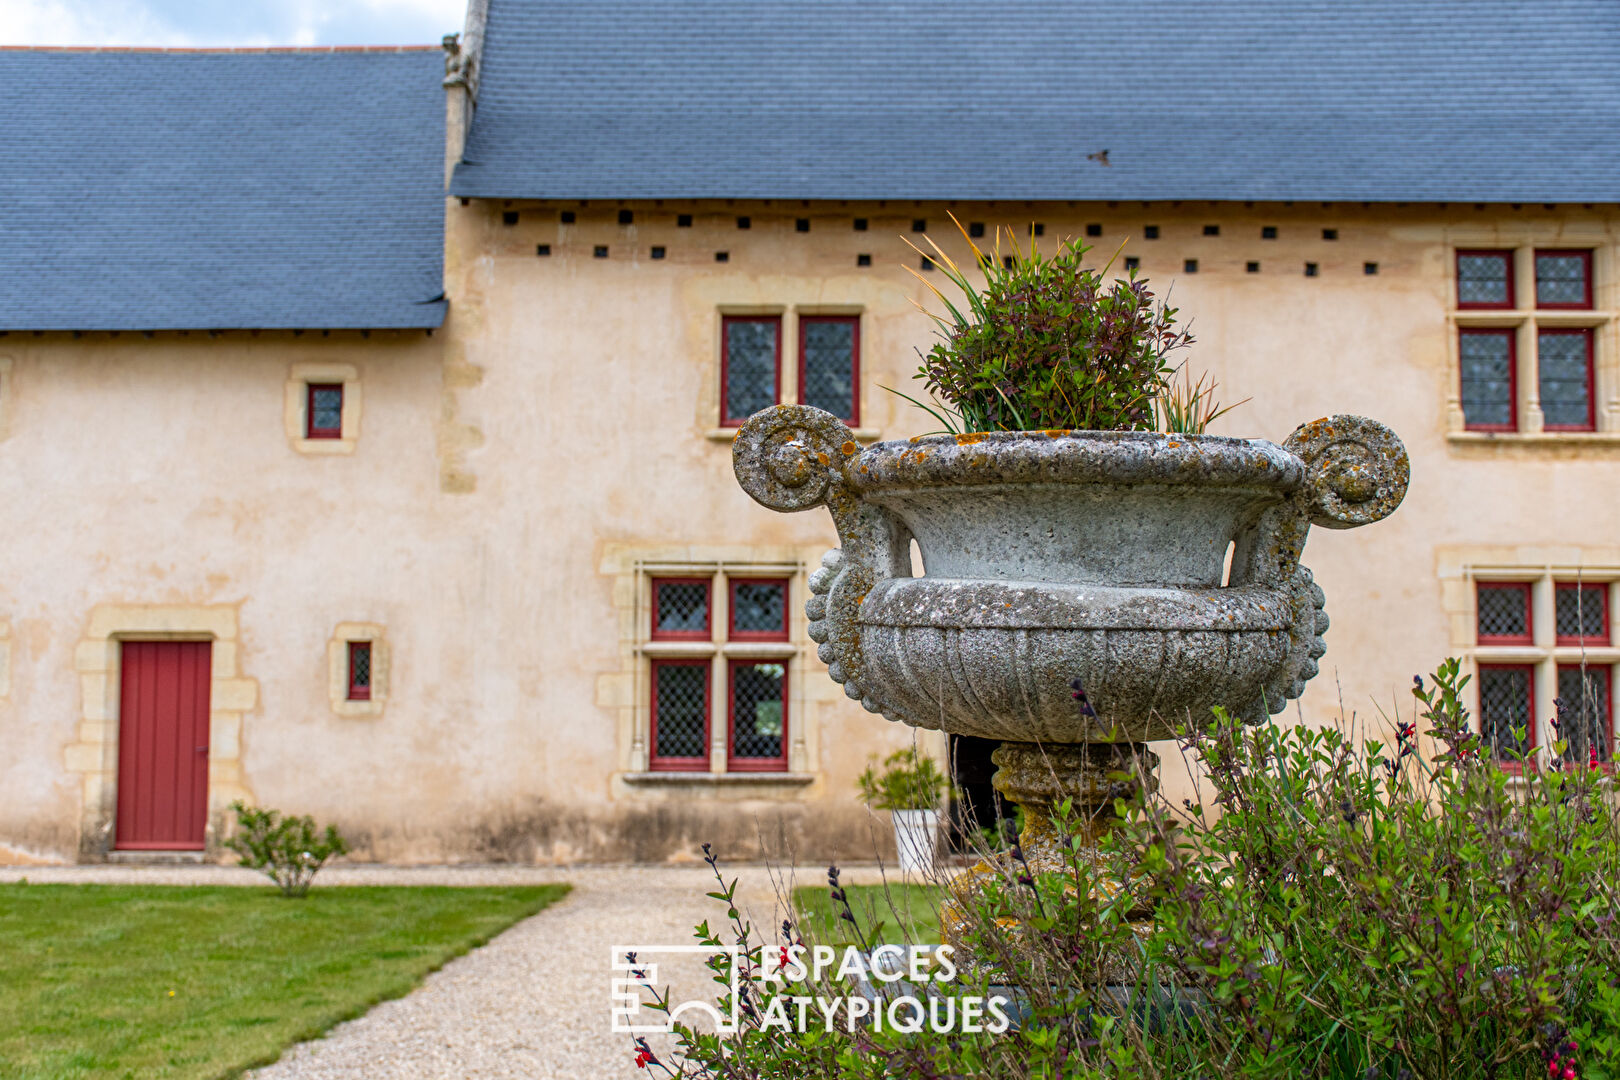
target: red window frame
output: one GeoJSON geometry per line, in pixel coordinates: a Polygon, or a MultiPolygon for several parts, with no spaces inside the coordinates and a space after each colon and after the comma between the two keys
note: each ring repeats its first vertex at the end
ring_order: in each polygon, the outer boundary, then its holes
{"type": "Polygon", "coordinates": [[[720,392],[720,427],[739,427],[748,420],[747,416],[733,417],[728,414],[729,358],[729,327],[736,323],[770,323],[776,325],[775,372],[773,399],[775,403],[781,403],[782,377],[782,317],[778,315],[728,315],[722,317],[721,339],[720,392]]]}
{"type": "Polygon", "coordinates": [[[347,701],[369,701],[372,697],[372,687],[375,680],[375,653],[372,641],[349,641],[347,649],[347,701]],[[356,658],[362,655],[366,658],[366,681],[362,684],[356,680],[356,658]]]}
{"type": "Polygon", "coordinates": [[[1606,646],[1612,642],[1610,618],[1610,586],[1606,583],[1584,582],[1555,582],[1555,646],[1579,646],[1593,644],[1606,646]],[[1556,615],[1558,594],[1578,589],[1585,590],[1598,595],[1603,618],[1601,636],[1595,639],[1589,639],[1578,635],[1563,635],[1556,632],[1556,615]]]}
{"type": "Polygon", "coordinates": [[[708,752],[712,727],[712,692],[711,661],[707,659],[683,659],[656,659],[651,661],[649,682],[650,708],[648,755],[648,771],[710,771],[708,752]],[[703,703],[703,755],[689,757],[659,756],[657,752],[658,740],[658,670],[666,667],[690,667],[702,669],[703,703]]]}
{"type": "Polygon", "coordinates": [[[305,437],[309,439],[340,439],[342,435],[342,414],[344,402],[344,385],[340,383],[308,383],[306,387],[305,437]],[[339,420],[337,427],[317,427],[315,421],[315,396],[318,391],[335,391],[338,396],[338,410],[339,420]]]}
{"type": "Polygon", "coordinates": [[[851,405],[852,415],[840,418],[850,427],[859,427],[860,399],[860,356],[861,352],[860,329],[860,317],[856,315],[808,315],[799,317],[798,368],[798,382],[800,401],[803,402],[807,371],[807,354],[806,345],[808,324],[817,323],[849,323],[852,328],[851,380],[851,405]]]}
{"type": "Polygon", "coordinates": [[[791,605],[790,579],[779,577],[734,577],[729,579],[728,602],[728,639],[739,641],[787,641],[789,636],[789,616],[791,605]],[[744,584],[764,584],[779,585],[783,591],[783,611],[782,624],[779,629],[767,631],[741,630],[736,627],[737,604],[736,599],[738,586],[744,584]]]}
{"type": "Polygon", "coordinates": [[[1505,771],[1518,773],[1526,766],[1534,766],[1537,746],[1537,716],[1535,696],[1535,665],[1528,663],[1478,663],[1477,668],[1480,676],[1476,681],[1476,716],[1480,718],[1479,729],[1482,742],[1484,733],[1483,720],[1483,672],[1491,670],[1513,670],[1526,672],[1527,676],[1526,742],[1523,751],[1523,761],[1516,761],[1498,758],[1492,759],[1497,766],[1505,771]]]}
{"type": "Polygon", "coordinates": [[[1532,269],[1536,294],[1536,305],[1538,309],[1555,310],[1588,310],[1593,308],[1593,264],[1592,251],[1588,249],[1538,249],[1533,252],[1532,269]],[[1541,301],[1539,286],[1539,275],[1535,273],[1535,259],[1543,255],[1554,256],[1579,256],[1584,264],[1584,297],[1582,301],[1570,303],[1550,303],[1541,301]]]}
{"type": "Polygon", "coordinates": [[[1477,644],[1482,646],[1499,645],[1533,645],[1533,612],[1530,582],[1477,581],[1476,586],[1476,612],[1475,627],[1477,644]],[[1525,633],[1521,635],[1487,635],[1479,632],[1478,623],[1478,595],[1485,590],[1512,590],[1520,592],[1523,598],[1525,618],[1525,633]]]}
{"type": "Polygon", "coordinates": [[[1457,297],[1457,308],[1464,310],[1513,310],[1516,302],[1514,252],[1510,249],[1457,249],[1454,254],[1454,287],[1457,297]],[[1506,281],[1506,302],[1491,303],[1463,302],[1460,295],[1460,259],[1471,256],[1499,256],[1505,259],[1507,268],[1506,281]]]}
{"type": "Polygon", "coordinates": [[[1470,335],[1492,335],[1505,337],[1508,343],[1508,369],[1510,420],[1505,424],[1493,424],[1481,423],[1470,420],[1464,407],[1465,430],[1476,431],[1512,432],[1518,431],[1518,397],[1517,376],[1518,372],[1517,349],[1517,330],[1510,328],[1461,327],[1458,331],[1459,343],[1458,371],[1459,375],[1459,396],[1461,392],[1461,365],[1460,344],[1462,337],[1470,335]]]}
{"type": "MultiPolygon", "coordinates": [[[[1606,669],[1608,681],[1608,716],[1603,718],[1610,758],[1598,762],[1599,769],[1612,774],[1615,768],[1615,706],[1614,702],[1616,666],[1605,664],[1588,664],[1584,666],[1588,672],[1598,668],[1606,669]]],[[[1557,677],[1570,670],[1581,670],[1581,663],[1558,663],[1555,672],[1555,689],[1557,685],[1557,677]]],[[[1587,766],[1590,762],[1573,762],[1578,766],[1587,766]]],[[[1568,735],[1560,732],[1560,737],[1568,739],[1568,735]]]]}
{"type": "Polygon", "coordinates": [[[727,769],[731,772],[783,772],[787,771],[790,727],[789,712],[789,685],[790,675],[787,658],[727,658],[727,769]],[[777,663],[782,667],[781,694],[782,715],[781,754],[775,758],[739,757],[735,754],[736,720],[736,696],[735,692],[736,670],[743,666],[751,666],[760,663],[777,663]]]}
{"type": "Polygon", "coordinates": [[[705,577],[659,577],[651,580],[650,630],[649,639],[654,641],[691,640],[709,641],[712,637],[713,585],[712,579],[705,577]],[[685,631],[663,630],[659,628],[659,589],[666,585],[703,585],[705,593],[704,627],[700,630],[685,631]]]}
{"type": "Polygon", "coordinates": [[[1543,336],[1583,336],[1585,341],[1587,418],[1584,423],[1576,425],[1566,424],[1544,424],[1544,431],[1594,431],[1596,427],[1596,396],[1594,350],[1594,330],[1589,328],[1538,327],[1537,332],[1537,361],[1539,373],[1540,356],[1539,343],[1543,336]]]}

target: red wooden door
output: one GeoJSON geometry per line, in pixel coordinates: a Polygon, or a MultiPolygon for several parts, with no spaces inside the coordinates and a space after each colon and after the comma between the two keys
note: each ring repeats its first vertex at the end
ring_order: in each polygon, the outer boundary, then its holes
{"type": "Polygon", "coordinates": [[[119,758],[115,848],[126,850],[201,850],[204,846],[208,770],[211,643],[206,641],[160,642],[129,641],[122,644],[119,758]]]}

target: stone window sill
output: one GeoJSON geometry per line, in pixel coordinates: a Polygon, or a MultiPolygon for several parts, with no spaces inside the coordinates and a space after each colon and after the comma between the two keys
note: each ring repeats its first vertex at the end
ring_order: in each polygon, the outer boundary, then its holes
{"type": "Polygon", "coordinates": [[[815,779],[814,774],[787,772],[734,772],[730,773],[653,771],[649,772],[632,772],[621,775],[625,783],[638,786],[646,785],[695,786],[738,786],[745,785],[800,786],[812,783],[815,779]]]}
{"type": "Polygon", "coordinates": [[[801,646],[791,642],[771,641],[730,641],[718,645],[708,641],[649,641],[640,646],[641,654],[653,658],[707,658],[719,653],[726,656],[783,659],[790,659],[798,655],[801,646]]]}
{"type": "MultiPolygon", "coordinates": [[[[706,438],[720,442],[733,442],[739,428],[711,428],[705,432],[706,438]]],[[[863,442],[874,442],[880,439],[881,435],[880,429],[862,427],[854,429],[853,433],[856,439],[863,442]]]]}
{"type": "Polygon", "coordinates": [[[1460,444],[1484,445],[1488,444],[1550,446],[1563,445],[1620,446],[1620,432],[1614,431],[1588,432],[1551,432],[1531,433],[1464,431],[1447,432],[1448,441],[1460,444]]]}

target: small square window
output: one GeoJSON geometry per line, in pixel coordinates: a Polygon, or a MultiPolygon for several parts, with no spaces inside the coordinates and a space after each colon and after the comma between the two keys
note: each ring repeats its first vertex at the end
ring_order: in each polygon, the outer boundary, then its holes
{"type": "Polygon", "coordinates": [[[923,254],[920,258],[920,269],[924,271],[929,271],[935,269],[936,265],[935,260],[927,254],[923,254]]]}
{"type": "Polygon", "coordinates": [[[649,768],[654,771],[708,771],[710,662],[706,660],[660,660],[651,663],[651,719],[649,768]]]}
{"type": "Polygon", "coordinates": [[[1555,431],[1593,431],[1596,419],[1594,385],[1593,343],[1594,335],[1591,329],[1542,329],[1537,334],[1539,394],[1545,429],[1555,431]]]}
{"type": "Polygon", "coordinates": [[[651,248],[650,255],[651,259],[656,260],[663,260],[666,256],[666,248],[662,246],[655,246],[651,248]]]}
{"type": "Polygon", "coordinates": [[[342,419],[344,388],[341,383],[322,384],[310,383],[307,389],[305,437],[309,439],[342,439],[342,419]]]}
{"type": "Polygon", "coordinates": [[[1539,308],[1590,309],[1593,305],[1591,279],[1592,253],[1588,250],[1535,251],[1536,303],[1539,308]]]}
{"type": "Polygon", "coordinates": [[[1203,236],[1220,236],[1220,225],[1208,224],[1203,227],[1203,236]]]}
{"type": "Polygon", "coordinates": [[[1364,275],[1369,276],[1374,276],[1378,274],[1380,265],[1376,262],[1364,262],[1364,275]]]}
{"type": "Polygon", "coordinates": [[[729,260],[729,253],[725,251],[716,251],[714,257],[714,261],[718,263],[727,263],[729,260]]]}
{"type": "Polygon", "coordinates": [[[607,258],[609,255],[609,248],[605,245],[595,245],[593,251],[594,258],[607,258]]]}
{"type": "Polygon", "coordinates": [[[1532,645],[1531,600],[1531,587],[1529,583],[1479,582],[1477,586],[1477,640],[1479,645],[1532,645]]]}
{"type": "Polygon", "coordinates": [[[1309,277],[1317,277],[1319,273],[1319,268],[1317,263],[1311,262],[1304,263],[1304,276],[1309,277]]]}
{"type": "Polygon", "coordinates": [[[1194,259],[1188,259],[1184,261],[1184,272],[1189,273],[1194,273],[1198,272],[1198,260],[1194,259]]]}
{"type": "Polygon", "coordinates": [[[652,622],[651,639],[656,640],[710,640],[710,598],[711,580],[706,578],[665,578],[652,580],[652,622]]]}
{"type": "Polygon", "coordinates": [[[1128,272],[1135,271],[1140,268],[1140,258],[1135,256],[1127,256],[1124,260],[1124,269],[1128,272]]]}
{"type": "Polygon", "coordinates": [[[633,211],[626,209],[621,209],[618,213],[618,223],[621,225],[631,225],[634,221],[634,216],[633,211]]]}
{"type": "Polygon", "coordinates": [[[1247,273],[1260,273],[1260,263],[1257,261],[1248,261],[1245,268],[1247,273]]]}
{"type": "Polygon", "coordinates": [[[788,637],[788,581],[784,579],[754,579],[734,578],[730,580],[731,592],[729,638],[733,640],[763,640],[786,641],[788,637]]]}
{"type": "Polygon", "coordinates": [[[917,233],[925,232],[927,228],[927,224],[925,219],[914,219],[911,224],[911,231],[917,233]]]}
{"type": "Polygon", "coordinates": [[[1512,252],[1505,250],[1458,250],[1456,255],[1457,293],[1459,308],[1510,309],[1515,305],[1512,283],[1512,252]]]}
{"type": "Polygon", "coordinates": [[[1089,237],[1098,237],[1102,236],[1103,228],[1100,223],[1090,223],[1086,225],[1086,235],[1089,237]]]}
{"type": "Polygon", "coordinates": [[[969,234],[971,238],[982,238],[985,234],[985,224],[981,222],[971,222],[969,226],[969,234]]]}
{"type": "Polygon", "coordinates": [[[1459,329],[1460,393],[1466,428],[1470,430],[1495,431],[1516,431],[1516,378],[1515,333],[1512,329],[1459,329]]]}
{"type": "Polygon", "coordinates": [[[1160,227],[1157,225],[1146,225],[1143,232],[1144,239],[1151,240],[1157,240],[1160,236],[1160,227]]]}
{"type": "Polygon", "coordinates": [[[502,215],[503,224],[507,226],[514,226],[518,224],[520,219],[520,215],[518,211],[505,211],[502,215]]]}
{"type": "Polygon", "coordinates": [[[693,216],[690,214],[679,214],[677,217],[677,227],[684,228],[689,228],[693,226],[693,216]]]}
{"type": "Polygon", "coordinates": [[[372,662],[373,650],[371,641],[350,641],[348,645],[348,680],[347,699],[353,701],[371,701],[373,680],[372,662]]]}
{"type": "Polygon", "coordinates": [[[780,402],[781,316],[725,316],[722,321],[721,379],[722,383],[722,426],[741,426],[751,415],[780,402]]]}
{"type": "Polygon", "coordinates": [[[728,712],[728,769],[735,771],[785,771],[787,764],[787,670],[784,662],[777,660],[733,659],[728,662],[729,705],[728,712]]]}
{"type": "Polygon", "coordinates": [[[1481,664],[1478,671],[1480,736],[1494,760],[1512,767],[1518,766],[1534,746],[1533,666],[1529,665],[1509,665],[1481,664]]]}
{"type": "Polygon", "coordinates": [[[1557,645],[1609,645],[1610,641],[1608,605],[1609,585],[1561,582],[1555,585],[1555,639],[1557,645]]]}
{"type": "Polygon", "coordinates": [[[857,254],[857,267],[870,267],[872,264],[872,255],[865,253],[857,254]]]}
{"type": "Polygon", "coordinates": [[[800,233],[808,233],[810,230],[810,220],[805,218],[798,218],[795,223],[796,231],[800,233]]]}
{"type": "Polygon", "coordinates": [[[1322,231],[1322,239],[1325,241],[1338,241],[1338,229],[1324,228],[1322,231]]]}
{"type": "Polygon", "coordinates": [[[854,231],[868,231],[868,219],[864,218],[855,218],[853,222],[854,231]]]}
{"type": "Polygon", "coordinates": [[[744,230],[751,229],[751,218],[748,216],[740,216],[736,218],[737,228],[744,230]]]}
{"type": "Polygon", "coordinates": [[[544,257],[551,255],[551,245],[547,244],[537,244],[536,251],[537,256],[544,257]]]}
{"type": "Polygon", "coordinates": [[[1613,755],[1612,666],[1599,665],[1559,664],[1557,671],[1557,700],[1555,704],[1559,725],[1557,737],[1566,741],[1565,760],[1576,765],[1598,764],[1605,766],[1611,764],[1613,755]]]}
{"type": "Polygon", "coordinates": [[[1274,240],[1278,238],[1278,232],[1277,227],[1273,226],[1263,226],[1261,230],[1261,238],[1265,240],[1274,240]]]}
{"type": "Polygon", "coordinates": [[[1034,223],[1032,229],[1033,235],[1039,237],[1044,235],[1044,223],[1034,223]]]}
{"type": "Polygon", "coordinates": [[[560,211],[560,222],[563,224],[574,224],[576,220],[576,213],[573,211],[560,211]]]}

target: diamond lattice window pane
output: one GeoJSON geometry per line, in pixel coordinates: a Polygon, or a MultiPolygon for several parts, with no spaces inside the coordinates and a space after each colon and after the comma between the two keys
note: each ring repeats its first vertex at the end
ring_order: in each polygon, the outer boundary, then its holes
{"type": "Polygon", "coordinates": [[[733,629],[738,632],[756,634],[764,633],[781,634],[785,631],[785,582],[737,582],[733,594],[733,629]]]}
{"type": "Polygon", "coordinates": [[[1512,759],[1527,753],[1530,745],[1530,702],[1532,669],[1527,667],[1482,667],[1479,672],[1480,720],[1482,740],[1496,759],[1512,759]]]}
{"type": "Polygon", "coordinates": [[[1588,667],[1584,673],[1579,666],[1560,666],[1558,673],[1558,714],[1560,721],[1560,736],[1568,742],[1565,758],[1579,763],[1592,760],[1591,750],[1596,749],[1596,760],[1606,762],[1611,760],[1611,670],[1607,667],[1588,667]]]}
{"type": "Polygon", "coordinates": [[[777,403],[777,370],[779,322],[775,320],[752,320],[730,319],[725,322],[726,356],[725,416],[729,420],[744,420],[761,410],[777,403]]]}
{"type": "Polygon", "coordinates": [[[1530,638],[1529,591],[1525,586],[1517,584],[1479,584],[1477,594],[1478,616],[1478,636],[1480,640],[1508,638],[1524,640],[1530,638]]]}
{"type": "Polygon", "coordinates": [[[309,395],[309,428],[313,431],[336,431],[341,429],[343,392],[340,386],[312,386],[309,395]]]}
{"type": "Polygon", "coordinates": [[[704,758],[707,754],[707,692],[709,668],[707,664],[660,664],[654,668],[656,703],[656,741],[653,751],[654,758],[704,758]]]}
{"type": "Polygon", "coordinates": [[[732,757],[747,759],[778,759],[784,757],[784,700],[785,666],[779,663],[759,662],[733,665],[732,670],[732,757]]]}
{"type": "Polygon", "coordinates": [[[817,320],[804,323],[804,375],[803,402],[847,420],[853,419],[855,412],[855,360],[856,324],[854,320],[817,320]]]}
{"type": "Polygon", "coordinates": [[[1465,305],[1505,305],[1509,302],[1510,256],[1506,253],[1479,253],[1475,254],[1459,254],[1457,261],[1459,303],[1465,305]]]}
{"type": "Polygon", "coordinates": [[[1459,352],[1461,372],[1461,401],[1466,423],[1470,426],[1512,427],[1514,417],[1512,371],[1512,331],[1484,330],[1463,330],[1459,336],[1459,352]]]}
{"type": "Polygon", "coordinates": [[[369,643],[353,643],[350,648],[350,687],[364,687],[369,688],[371,684],[371,648],[369,643]]]}
{"type": "Polygon", "coordinates": [[[682,634],[702,634],[708,631],[709,584],[705,582],[661,582],[656,585],[656,629],[659,633],[682,634]]]}
{"type": "Polygon", "coordinates": [[[1604,585],[1559,585],[1555,591],[1555,621],[1557,638],[1601,643],[1606,636],[1608,587],[1604,585]]]}
{"type": "Polygon", "coordinates": [[[1535,258],[1537,300],[1540,305],[1586,306],[1589,302],[1587,284],[1587,259],[1580,253],[1538,253],[1535,258]]]}
{"type": "Polygon", "coordinates": [[[1589,427],[1592,423],[1590,366],[1589,331],[1542,331],[1538,336],[1538,355],[1540,399],[1546,425],[1550,427],[1589,427]]]}

